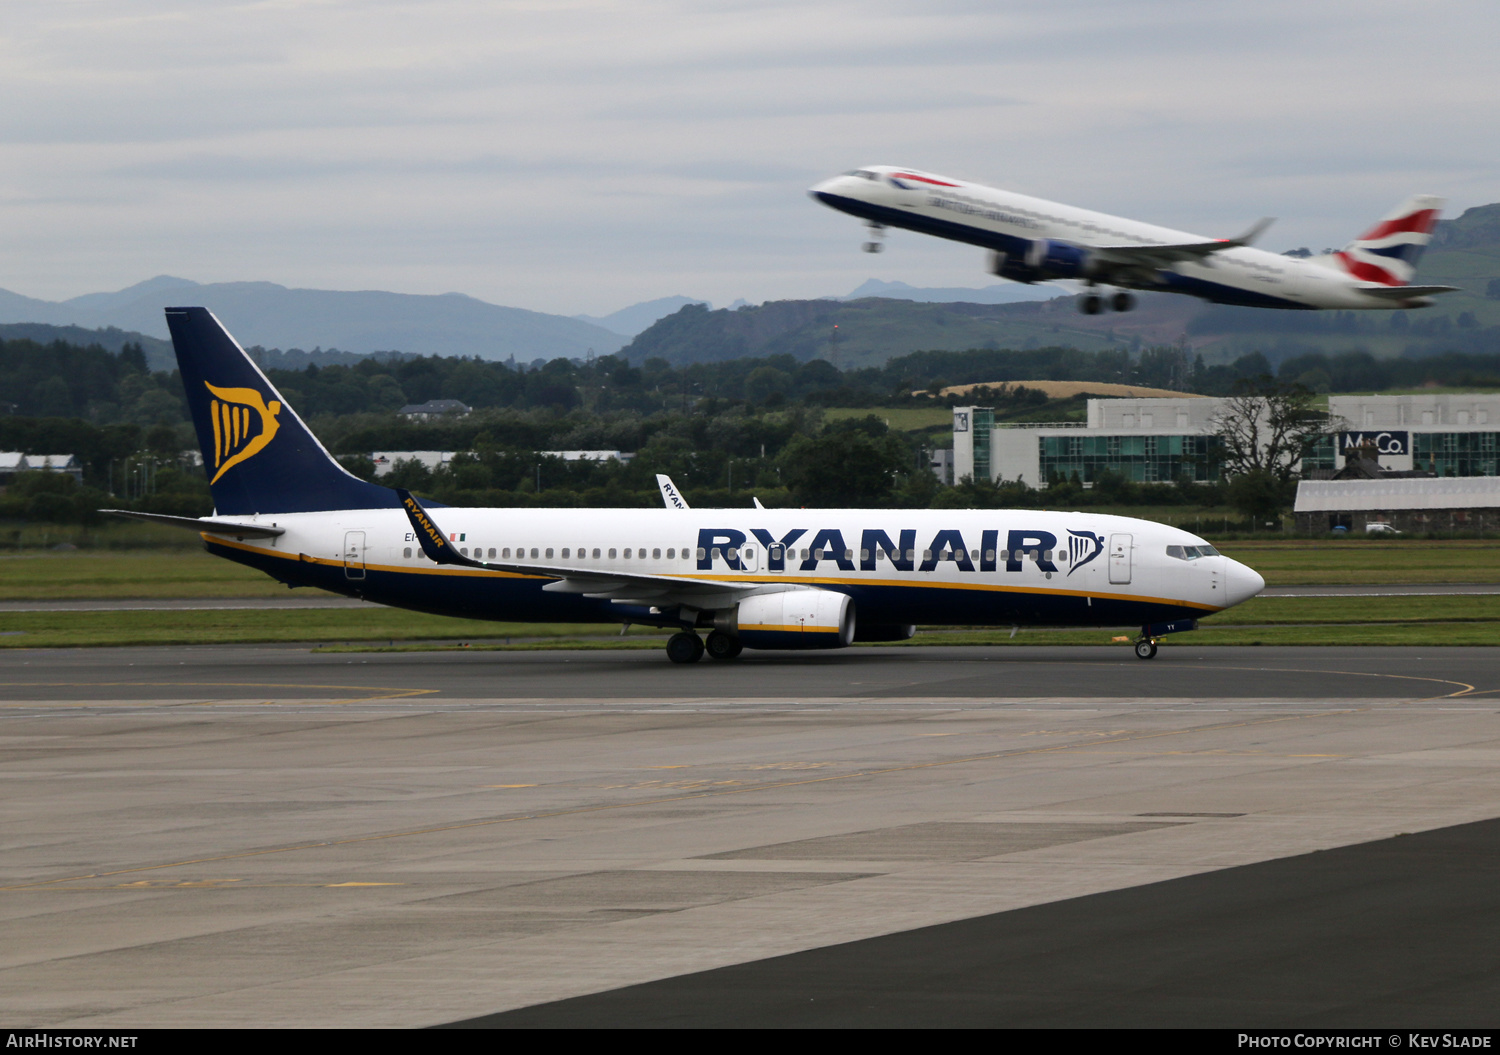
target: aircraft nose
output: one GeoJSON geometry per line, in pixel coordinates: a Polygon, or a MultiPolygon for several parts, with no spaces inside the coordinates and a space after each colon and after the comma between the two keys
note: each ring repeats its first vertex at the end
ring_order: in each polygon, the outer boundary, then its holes
{"type": "Polygon", "coordinates": [[[1229,606],[1237,605],[1259,594],[1265,588],[1265,580],[1259,573],[1247,566],[1232,559],[1226,558],[1225,581],[1225,599],[1229,606]]]}
{"type": "Polygon", "coordinates": [[[826,202],[843,181],[844,177],[838,176],[818,182],[808,190],[809,195],[817,200],[826,202]]]}

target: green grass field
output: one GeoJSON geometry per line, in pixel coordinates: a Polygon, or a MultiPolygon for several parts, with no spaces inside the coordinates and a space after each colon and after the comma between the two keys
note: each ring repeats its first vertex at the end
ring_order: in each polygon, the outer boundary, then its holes
{"type": "Polygon", "coordinates": [[[951,428],[953,423],[953,411],[946,406],[908,407],[894,408],[878,407],[856,408],[828,408],[823,411],[826,422],[855,418],[863,418],[872,415],[886,422],[890,428],[901,431],[921,431],[940,427],[951,428]]]}
{"type": "Polygon", "coordinates": [[[1316,539],[1280,539],[1261,541],[1225,541],[1217,548],[1260,572],[1269,585],[1354,584],[1500,583],[1500,542],[1489,540],[1407,540],[1327,537],[1316,539]]]}
{"type": "Polygon", "coordinates": [[[198,541],[194,549],[175,551],[145,550],[130,551],[84,550],[61,552],[22,551],[20,555],[0,555],[0,601],[87,599],[250,598],[287,596],[287,587],[256,571],[206,553],[198,541]]]}
{"type": "MultiPolygon", "coordinates": [[[[612,625],[497,623],[441,617],[372,606],[352,609],[53,612],[0,612],[0,648],[301,642],[367,647],[414,647],[419,642],[472,642],[472,647],[546,648],[569,647],[660,647],[661,631],[635,627],[624,639],[612,625]]],[[[1196,633],[1166,640],[1170,644],[1500,644],[1500,597],[1258,598],[1207,619],[1196,633]]],[[[64,599],[264,598],[286,596],[286,588],[259,573],[199,551],[78,551],[0,556],[0,600],[17,602],[64,599]]],[[[1259,570],[1271,585],[1374,583],[1500,582],[1500,543],[1468,540],[1350,540],[1267,540],[1224,543],[1223,551],[1259,570]]],[[[922,632],[911,644],[1108,644],[1125,630],[1023,630],[1012,639],[1008,629],[936,629],[922,632]]]]}

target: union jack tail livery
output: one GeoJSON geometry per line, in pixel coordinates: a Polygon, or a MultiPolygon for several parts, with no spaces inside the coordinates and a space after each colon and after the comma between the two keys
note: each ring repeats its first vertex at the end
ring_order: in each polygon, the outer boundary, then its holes
{"type": "Polygon", "coordinates": [[[1445,199],[1433,196],[1419,195],[1410,198],[1386,216],[1369,231],[1334,255],[1343,269],[1356,279],[1387,286],[1406,286],[1412,281],[1420,256],[1431,240],[1431,234],[1445,199]]]}

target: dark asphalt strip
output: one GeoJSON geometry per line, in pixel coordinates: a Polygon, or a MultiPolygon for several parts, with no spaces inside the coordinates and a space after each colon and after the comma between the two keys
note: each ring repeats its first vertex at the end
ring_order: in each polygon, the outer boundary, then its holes
{"type": "Polygon", "coordinates": [[[1500,820],[1489,820],[1052,903],[712,970],[452,1023],[448,1028],[628,1027],[933,1027],[1482,1028],[1500,1024],[1500,820]]]}

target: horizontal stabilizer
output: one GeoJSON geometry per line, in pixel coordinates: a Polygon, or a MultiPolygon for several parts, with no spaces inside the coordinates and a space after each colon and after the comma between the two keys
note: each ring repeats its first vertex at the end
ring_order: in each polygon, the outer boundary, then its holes
{"type": "Polygon", "coordinates": [[[1458,291],[1460,287],[1440,285],[1425,285],[1393,286],[1380,285],[1376,286],[1359,286],[1359,292],[1385,300],[1399,301],[1436,295],[1444,293],[1458,291]]]}
{"type": "Polygon", "coordinates": [[[132,511],[104,509],[98,512],[198,531],[220,534],[232,534],[240,538],[267,538],[280,536],[285,533],[285,528],[254,524],[245,524],[232,521],[207,518],[193,518],[132,511]]]}

